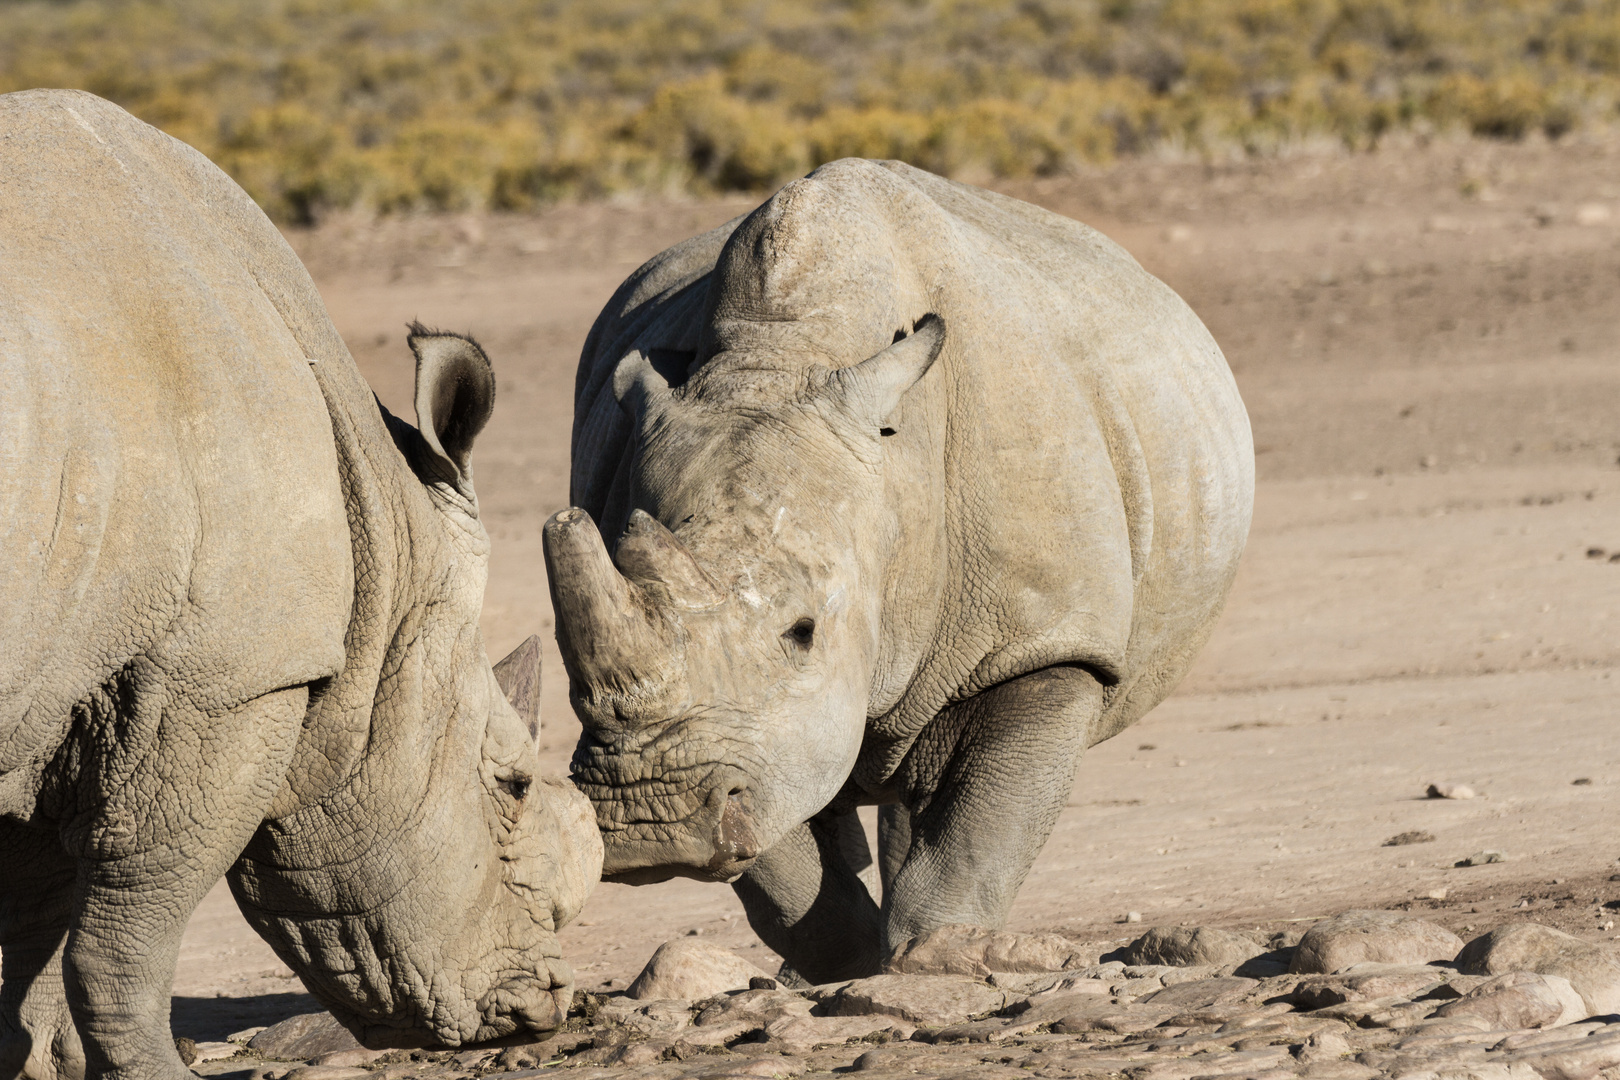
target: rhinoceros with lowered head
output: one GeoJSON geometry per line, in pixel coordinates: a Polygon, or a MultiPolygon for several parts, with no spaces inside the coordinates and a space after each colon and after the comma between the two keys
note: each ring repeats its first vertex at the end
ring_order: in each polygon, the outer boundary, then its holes
{"type": "Polygon", "coordinates": [[[732,882],[758,935],[812,983],[871,974],[907,939],[949,923],[999,926],[1067,799],[1081,752],[1135,721],[1172,691],[1213,629],[1246,540],[1253,499],[1253,447],[1246,413],[1222,353],[1190,308],[1113,243],[1076,221],[894,162],[842,160],[788,185],[754,212],[657,255],[622,286],[591,330],[577,374],[570,508],[547,523],[545,549],[572,701],[585,727],[572,766],[605,834],[605,879],[645,884],[677,875],[732,882]],[[878,804],[877,875],[855,808],[878,804]]]}
{"type": "Polygon", "coordinates": [[[556,1029],[570,1002],[572,974],[560,956],[555,931],[579,910],[599,872],[600,845],[588,803],[569,783],[542,780],[534,740],[538,654],[530,644],[493,671],[478,628],[490,546],[474,493],[469,453],[494,404],[490,363],[471,339],[415,328],[417,429],[387,414],[369,391],[296,256],[245,194],[201,155],[88,93],[37,90],[0,97],[0,640],[0,1077],[187,1077],[169,1030],[170,987],[182,932],[197,903],[224,874],[245,916],[323,1004],[370,1046],[456,1046],[556,1029]],[[502,695],[501,680],[522,691],[521,712],[502,695]]]}

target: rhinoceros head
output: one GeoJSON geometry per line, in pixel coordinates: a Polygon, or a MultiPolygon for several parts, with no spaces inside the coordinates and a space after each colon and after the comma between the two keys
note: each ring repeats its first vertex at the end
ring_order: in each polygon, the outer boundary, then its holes
{"type": "Polygon", "coordinates": [[[618,368],[615,389],[639,425],[629,516],[611,557],[595,523],[583,509],[564,510],[547,523],[544,540],[558,631],[573,702],[585,729],[573,761],[574,779],[593,801],[606,846],[604,873],[611,879],[642,883],[676,875],[731,881],[787,831],[821,810],[844,786],[863,743],[878,651],[886,553],[893,547],[894,516],[883,512],[883,438],[903,395],[926,373],[944,344],[944,322],[931,314],[918,320],[912,333],[860,363],[836,369],[782,357],[721,357],[706,368],[724,375],[675,390],[636,353],[618,368]]]}
{"type": "Polygon", "coordinates": [[[542,779],[537,758],[539,649],[534,637],[492,669],[479,628],[490,546],[471,483],[470,450],[492,409],[494,388],[488,360],[471,340],[414,327],[410,342],[417,356],[417,429],[385,414],[394,445],[350,458],[351,478],[351,527],[358,531],[355,600],[344,671],[313,707],[283,794],[232,873],[232,887],[247,917],[336,1015],[372,1046],[462,1045],[504,1038],[531,1038],[561,1025],[572,997],[572,971],[561,959],[555,932],[582,908],[600,870],[601,848],[590,806],[569,781],[542,779]]]}

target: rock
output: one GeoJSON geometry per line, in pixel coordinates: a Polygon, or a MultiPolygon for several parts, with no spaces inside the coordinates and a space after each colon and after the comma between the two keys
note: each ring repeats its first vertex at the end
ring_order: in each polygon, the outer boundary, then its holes
{"type": "Polygon", "coordinates": [[[206,1041],[195,1044],[195,1063],[205,1063],[211,1061],[230,1059],[242,1051],[242,1047],[233,1042],[225,1041],[206,1041]]]}
{"type": "Polygon", "coordinates": [[[1567,979],[1592,1016],[1620,1013],[1620,955],[1610,947],[1593,944],[1550,927],[1532,923],[1517,923],[1498,928],[1470,942],[1457,957],[1458,968],[1467,974],[1496,975],[1514,971],[1525,971],[1567,979]]]}
{"type": "Polygon", "coordinates": [[[1389,998],[1411,999],[1430,993],[1448,981],[1449,971],[1424,965],[1362,964],[1340,974],[1310,976],[1300,981],[1287,999],[1299,1009],[1309,1011],[1349,1002],[1389,998]]]}
{"type": "Polygon", "coordinates": [[[228,1042],[247,1046],[251,1039],[266,1029],[264,1026],[256,1026],[232,1033],[226,1037],[228,1042]]]}
{"type": "Polygon", "coordinates": [[[312,1059],[309,1064],[328,1066],[365,1066],[379,1059],[389,1052],[385,1050],[372,1050],[360,1047],[352,1049],[335,1051],[319,1055],[312,1059]]]}
{"type": "Polygon", "coordinates": [[[776,1020],[791,1016],[809,1016],[813,1002],[799,993],[783,990],[753,990],[723,997],[704,1003],[693,1023],[700,1028],[744,1022],[753,1027],[764,1027],[776,1020]]]}
{"type": "Polygon", "coordinates": [[[1203,965],[1236,965],[1267,952],[1267,948],[1247,935],[1210,927],[1172,927],[1152,929],[1129,945],[1121,958],[1129,964],[1151,964],[1184,967],[1203,965]]]}
{"type": "Polygon", "coordinates": [[[1145,1003],[1179,1012],[1207,1009],[1245,997],[1261,984],[1257,980],[1232,976],[1179,984],[1163,989],[1144,998],[1145,1003]]]}
{"type": "Polygon", "coordinates": [[[1009,1002],[1009,994],[963,977],[946,976],[884,974],[841,985],[819,1010],[830,1016],[856,1016],[881,1015],[897,1017],[917,1025],[940,1026],[999,1011],[1009,1002]]]}
{"type": "Polygon", "coordinates": [[[1437,839],[1435,835],[1429,832],[1421,830],[1413,830],[1399,833],[1383,841],[1382,846],[1403,846],[1415,844],[1433,842],[1437,839]]]}
{"type": "Polygon", "coordinates": [[[1469,786],[1457,784],[1430,784],[1427,790],[1427,797],[1433,799],[1447,799],[1466,800],[1475,798],[1476,794],[1469,786]]]}
{"type": "Polygon", "coordinates": [[[1311,1066],[1338,1060],[1347,1056],[1352,1052],[1351,1046],[1343,1031],[1329,1028],[1315,1033],[1308,1037],[1293,1053],[1303,1066],[1311,1066]]]}
{"type": "Polygon", "coordinates": [[[637,1000],[666,999],[702,999],[730,990],[747,988],[753,978],[769,978],[763,971],[720,946],[694,938],[677,938],[660,945],[628,990],[628,997],[637,1000]]]}
{"type": "Polygon", "coordinates": [[[368,1080],[373,1075],[363,1068],[316,1065],[304,1065],[292,1069],[283,1076],[282,1080],[368,1080]]]}
{"type": "Polygon", "coordinates": [[[1469,867],[1509,861],[1506,852],[1494,849],[1487,849],[1475,853],[1462,860],[1458,861],[1455,865],[1461,867],[1469,867]]]}
{"type": "Polygon", "coordinates": [[[175,1037],[173,1040],[175,1049],[183,1064],[189,1066],[197,1062],[197,1043],[189,1037],[175,1037]]]}
{"type": "Polygon", "coordinates": [[[778,989],[778,985],[775,979],[767,977],[752,977],[749,982],[749,989],[754,990],[774,990],[778,989]]]}
{"type": "MultiPolygon", "coordinates": [[[[852,1039],[861,1039],[880,1031],[893,1031],[897,1022],[894,1017],[869,1016],[786,1016],[765,1026],[765,1048],[787,1053],[805,1053],[820,1045],[845,1043],[852,1039]]],[[[906,1035],[910,1035],[910,1026],[902,1023],[906,1030],[906,1035]]]]}
{"type": "Polygon", "coordinates": [[[992,972],[1019,973],[1051,972],[1086,966],[1096,961],[1095,953],[1081,950],[1074,942],[1055,934],[1033,934],[993,931],[983,927],[963,924],[951,924],[913,938],[900,946],[884,965],[885,973],[937,975],[965,975],[982,978],[992,972]]]}
{"type": "Polygon", "coordinates": [[[1442,1005],[1434,1015],[1446,1018],[1477,1017],[1502,1030],[1557,1027],[1583,1019],[1587,1014],[1584,1003],[1566,979],[1556,976],[1514,971],[1489,980],[1460,998],[1442,1005]]]}
{"type": "Polygon", "coordinates": [[[1301,939],[1291,963],[1291,971],[1298,974],[1334,973],[1364,962],[1409,965],[1451,960],[1463,946],[1461,939],[1442,926],[1397,912],[1353,910],[1315,924],[1301,939]]]}
{"type": "Polygon", "coordinates": [[[499,1051],[494,1064],[495,1069],[509,1070],[544,1066],[558,1057],[555,1046],[549,1041],[543,1042],[505,1047],[499,1051]]]}
{"type": "Polygon", "coordinates": [[[259,1057],[270,1060],[305,1061],[328,1053],[362,1048],[355,1037],[328,1012],[299,1014],[267,1028],[248,1041],[248,1048],[259,1057]]]}
{"type": "Polygon", "coordinates": [[[1504,1063],[1510,1068],[1514,1065],[1526,1065],[1544,1080],[1587,1080],[1620,1065],[1620,1031],[1604,1031],[1566,1042],[1531,1047],[1504,1055],[1504,1063]]]}

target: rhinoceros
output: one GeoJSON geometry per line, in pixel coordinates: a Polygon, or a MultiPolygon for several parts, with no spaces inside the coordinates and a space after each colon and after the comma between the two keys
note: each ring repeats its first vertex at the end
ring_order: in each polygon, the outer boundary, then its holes
{"type": "Polygon", "coordinates": [[[870,974],[912,937],[954,922],[999,927],[1068,796],[1081,752],[1135,721],[1172,691],[1213,629],[1246,541],[1253,500],[1253,450],[1246,412],[1222,353],[1191,309],[1108,239],[1066,217],[893,162],[840,160],[786,186],[751,214],[667,250],[624,282],[591,330],[577,371],[570,508],[554,516],[543,533],[559,638],[583,732],[571,766],[605,834],[605,879],[644,884],[678,875],[733,883],[755,930],[799,977],[818,982],[870,974]],[[877,872],[855,808],[878,804],[877,872]]]}
{"type": "Polygon", "coordinates": [[[533,639],[502,667],[525,715],[505,699],[478,630],[490,542],[479,518],[469,454],[494,405],[491,365],[473,340],[414,327],[418,429],[389,415],[370,393],[295,254],[245,194],[201,155],[88,93],[35,91],[0,96],[0,703],[0,1077],[187,1077],[169,1030],[169,993],[182,931],[200,900],[224,874],[245,916],[316,997],[370,1046],[459,1045],[554,1030],[570,1004],[572,979],[554,932],[578,911],[599,871],[600,845],[587,801],[567,782],[541,779],[532,726],[538,665],[533,639]]]}

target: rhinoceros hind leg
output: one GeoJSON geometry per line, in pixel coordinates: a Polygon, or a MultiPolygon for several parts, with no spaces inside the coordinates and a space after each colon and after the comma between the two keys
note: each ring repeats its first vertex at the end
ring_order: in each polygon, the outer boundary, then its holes
{"type": "Polygon", "coordinates": [[[854,810],[839,814],[825,813],[793,829],[754,862],[750,870],[734,883],[734,889],[745,908],[751,926],[765,943],[783,956],[790,971],[811,985],[876,975],[880,961],[880,911],[861,875],[871,864],[869,853],[862,868],[851,865],[850,856],[866,850],[863,833],[858,848],[852,831],[861,829],[854,810]]]}
{"type": "MultiPolygon", "coordinates": [[[[264,695],[212,716],[171,701],[157,687],[148,697],[162,703],[155,736],[137,758],[116,763],[122,781],[85,827],[67,829],[78,865],[63,970],[68,1002],[82,1042],[89,1076],[131,1080],[190,1080],[193,1075],[180,1061],[170,1028],[170,994],[182,934],[196,906],[236,859],[263,819],[285,774],[309,699],[306,686],[264,695]]],[[[142,727],[139,703],[126,730],[142,727]]]]}
{"type": "Polygon", "coordinates": [[[75,868],[53,831],[0,822],[0,864],[7,868],[0,886],[0,1077],[33,1080],[79,1080],[86,1074],[83,1050],[68,1008],[62,980],[63,948],[67,933],[75,868]]]}
{"type": "Polygon", "coordinates": [[[893,822],[881,850],[886,871],[895,863],[902,838],[906,843],[904,857],[886,877],[883,908],[885,956],[914,936],[949,924],[964,923],[1000,929],[1029,869],[1048,838],[1072,786],[1075,767],[1106,698],[1103,686],[1084,668],[1055,665],[1001,684],[942,712],[909,753],[900,775],[904,801],[911,809],[906,822],[893,822]]]}

